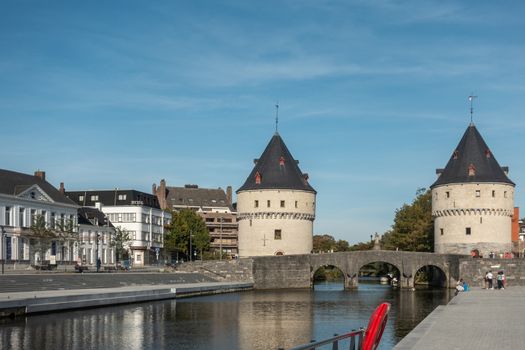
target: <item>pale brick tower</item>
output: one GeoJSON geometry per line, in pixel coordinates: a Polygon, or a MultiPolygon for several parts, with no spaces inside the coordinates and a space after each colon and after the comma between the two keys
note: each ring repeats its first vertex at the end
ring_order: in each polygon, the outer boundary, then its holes
{"type": "Polygon", "coordinates": [[[487,258],[490,252],[499,253],[511,250],[511,220],[514,209],[514,190],[515,184],[507,177],[508,167],[500,167],[494,156],[473,123],[471,123],[453,153],[445,168],[436,171],[439,176],[436,182],[431,186],[432,192],[432,214],[434,218],[435,253],[479,254],[487,258]]]}
{"type": "Polygon", "coordinates": [[[242,187],[237,190],[237,205],[239,229],[238,233],[239,255],[243,257],[248,256],[301,254],[311,254],[313,242],[313,222],[315,218],[315,209],[316,191],[309,185],[307,174],[303,174],[299,168],[298,163],[292,156],[280,135],[276,132],[259,159],[254,160],[255,166],[242,187]]]}

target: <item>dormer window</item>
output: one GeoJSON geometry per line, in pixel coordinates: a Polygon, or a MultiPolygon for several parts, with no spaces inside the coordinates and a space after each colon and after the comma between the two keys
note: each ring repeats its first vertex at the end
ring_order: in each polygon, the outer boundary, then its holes
{"type": "Polygon", "coordinates": [[[486,158],[491,158],[491,152],[488,148],[487,150],[486,148],[485,153],[486,158]]]}
{"type": "Polygon", "coordinates": [[[279,162],[280,166],[284,166],[285,162],[285,160],[283,156],[281,156],[279,160],[279,162]]]}
{"type": "Polygon", "coordinates": [[[476,169],[474,165],[474,164],[471,163],[468,168],[468,176],[475,176],[476,174],[476,169]]]}
{"type": "Polygon", "coordinates": [[[453,159],[458,159],[459,152],[457,151],[459,150],[455,150],[453,154],[453,159]]]}
{"type": "Polygon", "coordinates": [[[257,184],[261,184],[261,176],[259,172],[258,171],[255,175],[255,183],[257,184]]]}

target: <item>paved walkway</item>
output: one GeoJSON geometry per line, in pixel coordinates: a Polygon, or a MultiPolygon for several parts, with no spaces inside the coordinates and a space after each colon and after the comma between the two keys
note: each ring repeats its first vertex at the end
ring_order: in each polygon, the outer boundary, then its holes
{"type": "Polygon", "coordinates": [[[474,289],[470,292],[462,293],[452,299],[448,305],[439,307],[424,320],[395,347],[396,350],[421,349],[429,350],[438,349],[525,349],[525,328],[524,324],[525,314],[525,287],[510,287],[504,290],[492,290],[474,289]]]}

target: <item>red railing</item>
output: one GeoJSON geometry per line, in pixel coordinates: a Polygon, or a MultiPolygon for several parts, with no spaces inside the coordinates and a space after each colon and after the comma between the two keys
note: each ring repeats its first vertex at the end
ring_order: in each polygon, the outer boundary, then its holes
{"type": "Polygon", "coordinates": [[[348,349],[353,350],[374,350],[378,347],[387,322],[390,305],[389,303],[381,303],[374,311],[371,316],[366,330],[361,328],[342,335],[335,334],[333,337],[319,341],[314,340],[308,344],[306,344],[289,349],[290,350],[314,350],[322,346],[332,344],[332,350],[338,350],[341,341],[349,340],[350,343],[348,349]]]}

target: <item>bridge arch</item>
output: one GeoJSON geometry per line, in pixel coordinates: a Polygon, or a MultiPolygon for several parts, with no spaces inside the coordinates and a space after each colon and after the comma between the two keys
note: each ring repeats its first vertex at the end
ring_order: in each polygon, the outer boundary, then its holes
{"type": "Polygon", "coordinates": [[[418,274],[423,271],[427,273],[428,279],[428,285],[433,287],[450,288],[450,277],[448,266],[439,262],[435,261],[428,261],[430,262],[421,263],[415,266],[412,273],[414,277],[414,283],[417,283],[418,274]]]}

